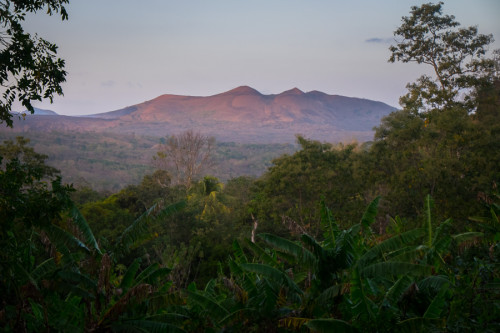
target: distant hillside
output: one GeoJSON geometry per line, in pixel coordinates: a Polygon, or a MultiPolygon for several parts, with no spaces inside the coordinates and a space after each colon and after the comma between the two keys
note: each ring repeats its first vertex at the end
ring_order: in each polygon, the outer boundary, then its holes
{"type": "Polygon", "coordinates": [[[34,113],[31,113],[31,112],[27,110],[20,112],[12,112],[12,113],[15,117],[19,117],[35,115],[43,116],[48,115],[56,116],[59,115],[55,112],[51,110],[40,109],[38,108],[34,108],[34,113]]]}
{"type": "Polygon", "coordinates": [[[304,92],[296,88],[274,95],[265,95],[250,87],[242,86],[221,94],[205,97],[200,97],[173,95],[163,95],[149,101],[114,111],[82,117],[74,117],[55,115],[31,116],[14,124],[14,130],[20,132],[36,130],[51,131],[75,131],[79,132],[94,131],[98,132],[131,133],[153,136],[164,136],[190,129],[214,136],[220,142],[259,143],[295,143],[295,134],[301,134],[308,138],[328,142],[357,140],[366,141],[372,138],[372,128],[380,123],[380,119],[396,109],[386,104],[370,100],[326,94],[318,91],[304,92]]]}
{"type": "MultiPolygon", "coordinates": [[[[34,108],[34,115],[58,115],[57,113],[51,110],[40,109],[38,108],[34,108]]],[[[28,111],[25,111],[25,112],[27,115],[32,114],[28,111]]]]}
{"type": "MultiPolygon", "coordinates": [[[[57,132],[53,131],[49,132],[31,131],[22,135],[31,139],[30,145],[38,152],[48,155],[47,163],[59,169],[65,183],[72,183],[78,186],[90,185],[94,190],[101,190],[116,191],[130,184],[138,184],[145,175],[153,172],[152,157],[159,149],[159,138],[140,136],[131,134],[99,133],[57,132]]],[[[271,160],[284,154],[291,154],[296,151],[297,146],[290,144],[246,144],[217,142],[214,154],[216,163],[215,167],[207,172],[223,181],[240,176],[253,176],[257,177],[263,174],[271,164],[271,160]]],[[[15,136],[20,134],[12,131],[0,131],[0,143],[6,140],[15,140],[15,136]]]]}

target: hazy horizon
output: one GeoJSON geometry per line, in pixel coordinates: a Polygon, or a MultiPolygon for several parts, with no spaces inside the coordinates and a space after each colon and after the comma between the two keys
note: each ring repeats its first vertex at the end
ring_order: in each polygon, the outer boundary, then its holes
{"type": "MultiPolygon", "coordinates": [[[[286,0],[241,2],[227,0],[182,2],[153,0],[146,2],[135,0],[72,0],[68,6],[69,20],[63,22],[57,17],[49,17],[42,12],[28,16],[25,23],[27,30],[59,45],[59,56],[66,60],[67,81],[63,86],[65,96],[56,96],[53,104],[46,102],[33,104],[38,108],[52,110],[63,115],[83,115],[107,112],[149,100],[163,94],[198,96],[209,96],[244,85],[249,86],[264,94],[277,94],[296,87],[305,92],[318,90],[328,94],[376,100],[397,107],[399,97],[405,93],[407,84],[428,70],[425,66],[387,62],[394,31],[401,23],[401,17],[409,15],[411,5],[419,5],[428,1],[387,0],[378,2],[363,0],[349,2],[339,1],[310,1],[286,0]]],[[[500,25],[496,16],[500,11],[500,2],[493,0],[457,1],[444,1],[443,14],[454,15],[463,26],[477,25],[480,33],[493,35],[500,39],[500,25]]],[[[497,40],[490,49],[500,48],[500,44],[497,40]]]]}

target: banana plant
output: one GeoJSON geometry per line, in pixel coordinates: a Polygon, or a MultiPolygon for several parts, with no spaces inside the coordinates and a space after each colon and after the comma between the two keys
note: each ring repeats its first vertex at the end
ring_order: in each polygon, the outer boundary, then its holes
{"type": "MultiPolygon", "coordinates": [[[[425,228],[419,228],[400,233],[375,244],[371,228],[377,213],[377,206],[380,199],[376,198],[367,207],[359,223],[346,230],[340,230],[328,208],[322,202],[324,240],[319,242],[307,234],[302,235],[300,242],[293,242],[280,237],[268,234],[260,234],[259,238],[271,249],[263,249],[259,245],[248,242],[247,247],[261,263],[249,263],[242,248],[236,246],[235,259],[230,264],[233,277],[238,276],[241,289],[247,291],[249,295],[256,295],[255,291],[258,282],[271,279],[276,282],[285,293],[285,298],[293,311],[281,312],[278,322],[281,327],[292,329],[298,329],[304,325],[314,331],[322,332],[331,330],[351,332],[364,329],[383,330],[389,327],[400,327],[405,330],[412,326],[425,325],[439,319],[447,296],[448,279],[442,276],[431,276],[433,267],[419,260],[419,248],[428,235],[425,228]],[[426,303],[427,307],[423,314],[408,313],[400,306],[406,301],[414,299],[419,287],[423,290],[432,290],[432,299],[426,303]],[[286,272],[295,279],[302,292],[293,292],[287,279],[282,275],[286,272]],[[342,315],[341,309],[347,304],[350,310],[342,315]],[[331,317],[331,313],[337,313],[336,317],[331,317]]],[[[276,294],[266,295],[261,293],[263,305],[267,299],[271,305],[277,307],[284,304],[276,301],[276,294]]],[[[433,237],[440,234],[439,230],[434,233],[433,237]]]]}

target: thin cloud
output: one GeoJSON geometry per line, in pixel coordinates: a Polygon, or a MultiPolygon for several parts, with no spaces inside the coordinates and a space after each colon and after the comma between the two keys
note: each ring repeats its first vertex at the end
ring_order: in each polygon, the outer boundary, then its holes
{"type": "Polygon", "coordinates": [[[112,87],[116,85],[116,82],[112,80],[109,80],[101,82],[101,86],[106,87],[112,87]]]}
{"type": "Polygon", "coordinates": [[[371,38],[364,41],[370,43],[388,44],[395,42],[393,38],[371,38]]]}
{"type": "Polygon", "coordinates": [[[128,87],[131,88],[135,89],[137,88],[141,88],[143,87],[141,83],[140,82],[136,82],[128,81],[127,84],[128,87]]]}

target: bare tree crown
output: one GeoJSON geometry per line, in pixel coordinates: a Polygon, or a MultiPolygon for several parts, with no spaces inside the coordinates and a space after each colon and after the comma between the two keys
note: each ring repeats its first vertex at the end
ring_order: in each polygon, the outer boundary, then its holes
{"type": "Polygon", "coordinates": [[[207,136],[192,130],[188,130],[182,133],[168,137],[165,143],[161,144],[160,149],[154,157],[153,162],[158,169],[166,170],[172,173],[173,183],[185,185],[189,189],[193,182],[205,172],[214,166],[215,162],[213,158],[213,152],[215,145],[215,138],[207,136]]]}

